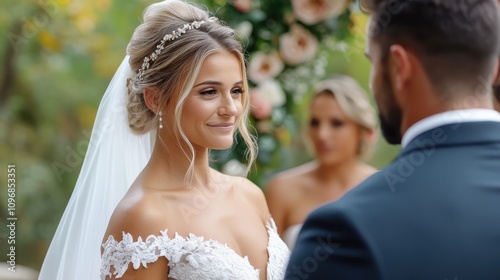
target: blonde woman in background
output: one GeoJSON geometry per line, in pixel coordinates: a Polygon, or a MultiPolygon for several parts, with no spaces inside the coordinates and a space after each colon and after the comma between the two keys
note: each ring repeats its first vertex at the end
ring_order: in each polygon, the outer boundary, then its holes
{"type": "Polygon", "coordinates": [[[279,233],[289,248],[293,248],[302,224],[310,212],[322,204],[339,199],[342,195],[375,172],[375,168],[361,161],[370,153],[370,147],[375,139],[376,116],[365,92],[353,78],[339,75],[323,81],[316,86],[309,110],[308,135],[314,149],[315,157],[313,161],[275,175],[269,182],[265,189],[267,201],[272,215],[277,225],[279,233]]]}

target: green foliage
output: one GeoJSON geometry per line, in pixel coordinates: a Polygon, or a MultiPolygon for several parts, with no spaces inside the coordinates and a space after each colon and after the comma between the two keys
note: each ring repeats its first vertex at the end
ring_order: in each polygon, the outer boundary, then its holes
{"type": "Polygon", "coordinates": [[[121,1],[114,5],[109,1],[95,1],[79,2],[66,0],[42,1],[22,1],[8,0],[0,11],[0,23],[2,35],[0,39],[1,74],[0,79],[0,163],[3,170],[0,174],[0,181],[4,187],[0,192],[1,245],[0,260],[6,262],[8,230],[5,225],[7,216],[7,190],[4,184],[7,180],[7,164],[15,164],[17,173],[16,212],[17,221],[16,234],[16,263],[39,269],[46,251],[74,187],[84,156],[97,107],[111,76],[125,55],[125,49],[133,30],[138,23],[145,4],[138,1],[121,1]]]}

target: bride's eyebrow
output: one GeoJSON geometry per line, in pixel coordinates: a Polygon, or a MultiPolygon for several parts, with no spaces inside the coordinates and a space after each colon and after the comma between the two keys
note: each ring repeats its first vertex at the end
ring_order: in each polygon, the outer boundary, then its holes
{"type": "MultiPolygon", "coordinates": [[[[218,81],[208,80],[207,80],[193,86],[193,88],[195,88],[199,86],[208,85],[212,85],[221,86],[224,84],[218,81]]],[[[234,82],[233,86],[236,85],[242,85],[243,83],[243,81],[239,81],[235,83],[234,82]]]]}
{"type": "Polygon", "coordinates": [[[194,86],[195,87],[206,85],[220,85],[218,86],[222,85],[222,83],[218,81],[206,80],[208,81],[204,81],[194,86]]]}

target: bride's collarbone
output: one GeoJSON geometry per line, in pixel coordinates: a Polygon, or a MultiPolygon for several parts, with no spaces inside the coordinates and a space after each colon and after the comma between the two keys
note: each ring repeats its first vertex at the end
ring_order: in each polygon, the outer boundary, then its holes
{"type": "MultiPolygon", "coordinates": [[[[161,230],[167,230],[168,236],[173,237],[177,234],[185,238],[191,234],[209,240],[214,240],[230,247],[237,255],[247,256],[251,259],[255,259],[253,251],[260,252],[266,252],[268,240],[268,232],[264,223],[252,204],[236,189],[225,186],[216,189],[202,188],[187,190],[163,192],[159,197],[161,205],[156,210],[161,211],[165,218],[161,230]]],[[[150,207],[158,207],[152,203],[150,207]]]]}
{"type": "Polygon", "coordinates": [[[177,220],[182,217],[181,221],[192,223],[193,219],[201,219],[205,220],[209,217],[213,217],[207,220],[225,219],[235,215],[239,218],[244,218],[247,212],[255,215],[255,210],[253,205],[243,196],[239,194],[239,191],[232,188],[222,187],[220,188],[197,188],[175,191],[170,191],[162,193],[156,196],[159,200],[166,215],[171,216],[177,220]]]}
{"type": "Polygon", "coordinates": [[[166,230],[169,237],[173,238],[177,235],[186,239],[193,235],[197,237],[202,237],[206,242],[215,241],[218,245],[226,246],[237,255],[243,258],[248,256],[248,260],[253,267],[262,271],[266,271],[267,259],[267,250],[269,239],[269,233],[262,220],[252,205],[243,196],[230,192],[226,192],[222,195],[210,196],[206,193],[201,192],[195,193],[179,192],[173,193],[167,192],[160,196],[156,195],[148,197],[153,201],[146,204],[157,213],[161,213],[162,218],[154,227],[162,231],[166,230]]]}
{"type": "Polygon", "coordinates": [[[266,251],[269,237],[268,231],[261,221],[258,216],[238,214],[242,212],[225,209],[218,211],[209,208],[205,209],[197,209],[191,205],[178,205],[179,207],[177,215],[165,224],[165,228],[172,239],[177,234],[185,238],[194,235],[198,237],[202,237],[206,240],[214,240],[221,244],[227,245],[236,253],[241,256],[247,256],[251,259],[255,259],[255,255],[266,251]]]}
{"type": "Polygon", "coordinates": [[[203,209],[196,209],[192,207],[184,205],[179,207],[185,209],[177,209],[178,213],[175,217],[166,222],[165,229],[168,229],[169,235],[176,233],[184,237],[193,234],[197,236],[202,236],[207,239],[213,239],[218,240],[224,243],[242,244],[250,240],[253,242],[258,240],[267,241],[268,234],[267,230],[258,217],[251,217],[244,215],[239,215],[237,211],[232,211],[227,209],[223,210],[219,209],[215,211],[209,208],[203,209]]]}

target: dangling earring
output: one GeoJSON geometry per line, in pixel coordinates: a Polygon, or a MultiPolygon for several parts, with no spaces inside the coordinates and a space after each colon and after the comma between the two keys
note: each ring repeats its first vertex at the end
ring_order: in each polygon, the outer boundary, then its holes
{"type": "Polygon", "coordinates": [[[163,128],[162,119],[162,113],[160,110],[158,114],[159,116],[159,129],[162,129],[163,128]]]}

